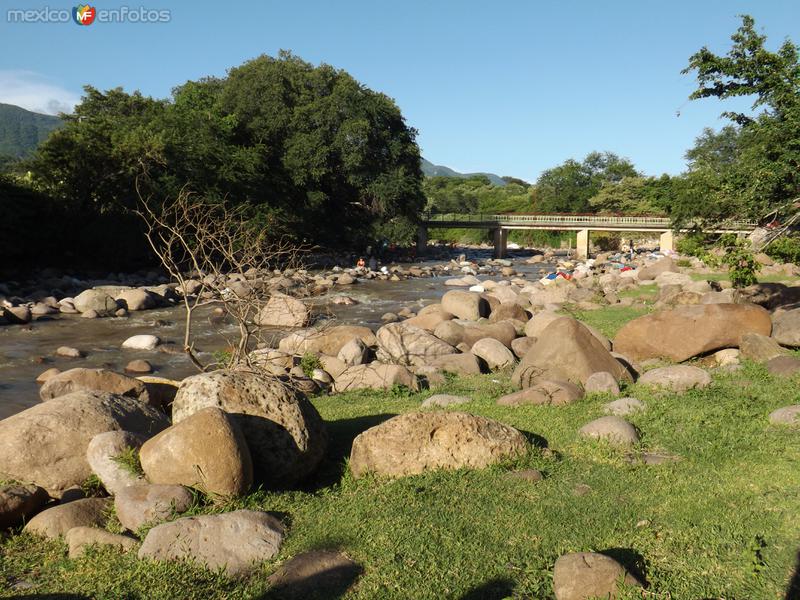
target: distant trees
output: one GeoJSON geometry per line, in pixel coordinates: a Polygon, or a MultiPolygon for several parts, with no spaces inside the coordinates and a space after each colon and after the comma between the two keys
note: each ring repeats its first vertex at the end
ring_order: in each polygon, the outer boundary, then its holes
{"type": "Polygon", "coordinates": [[[592,152],[586,156],[582,162],[570,159],[560,165],[542,172],[535,185],[533,195],[533,209],[538,212],[551,213],[576,213],[589,212],[591,208],[590,200],[598,193],[604,183],[616,183],[627,177],[636,177],[640,175],[630,161],[610,152],[592,152]]]}

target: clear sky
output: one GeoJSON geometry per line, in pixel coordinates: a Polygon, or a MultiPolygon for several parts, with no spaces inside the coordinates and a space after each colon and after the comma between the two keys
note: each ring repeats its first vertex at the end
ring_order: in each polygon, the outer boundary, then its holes
{"type": "Polygon", "coordinates": [[[164,98],[176,84],[208,75],[225,75],[225,70],[259,54],[288,49],[311,63],[325,62],[351,72],[361,83],[394,97],[410,125],[418,129],[422,153],[428,160],[462,171],[486,171],[534,180],[542,170],[594,150],[609,150],[628,157],[646,174],[677,173],[684,169],[684,153],[704,126],[721,127],[722,104],[715,100],[685,102],[695,85],[691,76],[679,74],[691,54],[704,45],[717,52],[726,52],[740,13],[752,14],[773,49],[787,37],[800,44],[800,3],[796,0],[694,0],[664,1],[634,0],[530,1],[416,0],[294,0],[250,2],[129,0],[93,4],[98,10],[121,7],[171,10],[169,23],[95,23],[87,27],[69,23],[9,23],[8,9],[72,9],[70,2],[2,0],[0,19],[0,101],[51,112],[76,102],[85,83],[103,89],[119,86],[164,98]]]}

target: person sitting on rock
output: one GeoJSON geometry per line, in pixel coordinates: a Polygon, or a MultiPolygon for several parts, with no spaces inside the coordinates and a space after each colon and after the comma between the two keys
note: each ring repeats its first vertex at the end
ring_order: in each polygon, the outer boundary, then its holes
{"type": "Polygon", "coordinates": [[[357,262],[356,268],[365,268],[366,264],[364,258],[362,257],[360,257],[357,262]]]}

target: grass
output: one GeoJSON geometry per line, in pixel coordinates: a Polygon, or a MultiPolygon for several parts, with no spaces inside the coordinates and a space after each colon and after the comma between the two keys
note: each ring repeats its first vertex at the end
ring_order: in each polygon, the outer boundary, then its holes
{"type": "Polygon", "coordinates": [[[613,305],[605,307],[599,310],[580,311],[580,310],[567,308],[565,312],[573,316],[579,320],[593,326],[606,336],[610,338],[614,337],[619,329],[626,323],[631,320],[650,313],[652,309],[649,304],[646,305],[640,304],[629,306],[613,305]]]}
{"type": "MultiPolygon", "coordinates": [[[[800,278],[790,276],[783,274],[757,275],[756,276],[759,283],[775,283],[780,282],[789,285],[794,285],[800,282],[800,278]]],[[[730,281],[730,275],[726,272],[719,272],[717,273],[689,273],[691,279],[697,281],[730,281]]]]}
{"type": "MultiPolygon", "coordinates": [[[[558,555],[574,551],[603,551],[645,570],[649,594],[631,593],[628,598],[696,599],[701,598],[753,599],[784,598],[800,547],[800,431],[769,426],[765,416],[777,407],[798,402],[797,381],[773,378],[760,366],[748,364],[741,373],[715,376],[713,387],[680,395],[652,391],[632,384],[622,392],[644,401],[648,409],[629,418],[643,434],[636,451],[670,452],[682,457],[677,462],[656,466],[629,464],[623,451],[578,437],[580,426],[600,415],[608,396],[594,394],[568,406],[499,407],[494,400],[512,388],[505,374],[451,379],[440,389],[418,393],[356,392],[312,400],[330,428],[331,444],[325,461],[308,489],[284,492],[259,491],[224,507],[215,506],[193,511],[250,507],[276,512],[289,528],[280,556],[249,579],[238,581],[185,564],[160,564],[137,560],[135,555],[95,549],[79,560],[67,560],[64,543],[42,541],[24,534],[7,537],[0,542],[0,595],[69,593],[77,597],[116,598],[270,598],[266,577],[285,559],[312,549],[340,549],[364,566],[364,573],[346,597],[362,599],[383,598],[552,598],[552,566],[558,555]],[[468,395],[473,401],[457,409],[483,415],[517,427],[539,442],[524,459],[483,470],[440,471],[397,480],[351,479],[346,463],[353,436],[391,416],[416,409],[434,392],[468,395]],[[543,471],[545,480],[533,483],[509,477],[510,470],[529,467],[543,471]],[[10,588],[17,581],[33,585],[23,592],[10,588]]],[[[648,309],[612,307],[579,315],[608,334],[626,317],[648,309]]]]}
{"type": "Polygon", "coordinates": [[[138,448],[132,447],[126,447],[120,454],[112,458],[113,461],[133,476],[142,476],[144,473],[140,461],[138,448]]]}

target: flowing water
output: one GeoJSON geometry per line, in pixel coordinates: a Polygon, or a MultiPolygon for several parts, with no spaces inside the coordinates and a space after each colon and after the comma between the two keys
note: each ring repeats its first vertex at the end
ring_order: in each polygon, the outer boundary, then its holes
{"type": "MultiPolygon", "coordinates": [[[[0,327],[0,418],[4,418],[38,403],[39,399],[36,377],[47,368],[56,367],[62,370],[76,367],[107,368],[121,372],[130,360],[141,358],[151,363],[157,376],[179,379],[197,372],[184,354],[178,352],[121,350],[122,342],[130,336],[143,333],[157,335],[170,347],[169,342],[182,343],[184,311],[181,306],[130,313],[128,318],[85,319],[75,315],[57,315],[53,318],[37,320],[28,325],[0,327]],[[83,358],[73,359],[54,356],[59,346],[75,347],[85,354],[83,358]]],[[[445,277],[410,279],[399,281],[363,281],[351,286],[338,288],[331,294],[314,298],[314,304],[325,305],[325,311],[342,323],[365,325],[375,329],[382,325],[381,315],[407,307],[414,311],[439,299],[448,288],[444,284],[447,278],[461,275],[454,273],[445,277]],[[354,305],[339,305],[329,303],[333,296],[349,296],[359,303],[354,305]]],[[[197,315],[193,332],[195,345],[209,361],[212,353],[228,346],[226,339],[236,339],[236,330],[232,324],[211,322],[210,310],[197,315]]],[[[533,281],[543,265],[527,265],[521,260],[514,260],[514,268],[533,281]]],[[[492,278],[478,274],[481,280],[492,278]]],[[[488,253],[477,258],[488,258],[488,253]]]]}

